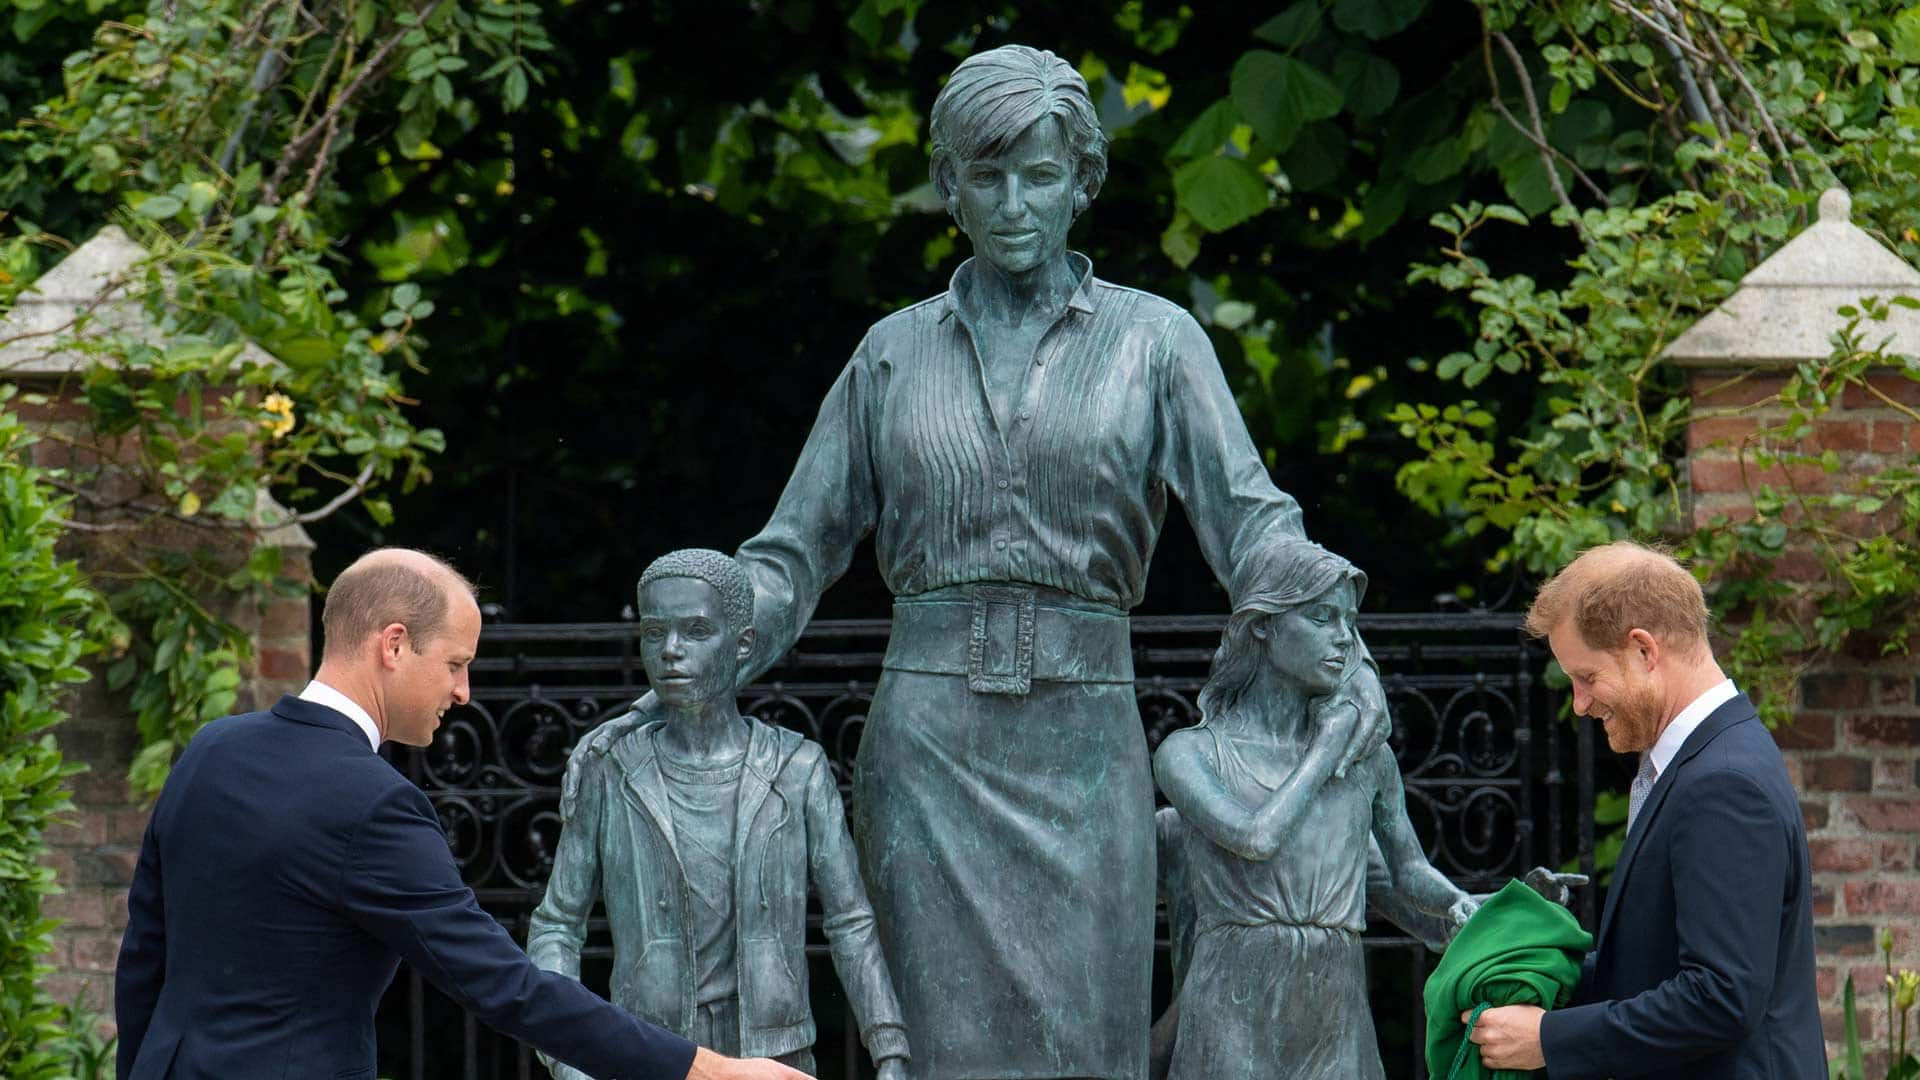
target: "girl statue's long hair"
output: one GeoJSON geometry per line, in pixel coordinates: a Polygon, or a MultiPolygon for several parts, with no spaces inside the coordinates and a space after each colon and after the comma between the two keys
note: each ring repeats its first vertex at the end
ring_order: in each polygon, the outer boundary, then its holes
{"type": "Polygon", "coordinates": [[[1319,597],[1337,582],[1354,582],[1356,603],[1366,587],[1366,576],[1345,559],[1307,540],[1288,536],[1273,536],[1257,541],[1236,565],[1231,585],[1235,604],[1198,700],[1203,724],[1237,711],[1265,658],[1260,640],[1253,635],[1254,626],[1319,597]]]}

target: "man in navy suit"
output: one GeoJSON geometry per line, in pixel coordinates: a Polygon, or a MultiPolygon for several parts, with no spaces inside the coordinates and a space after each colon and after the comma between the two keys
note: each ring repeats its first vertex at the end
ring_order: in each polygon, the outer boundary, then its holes
{"type": "Polygon", "coordinates": [[[129,918],[116,971],[119,1078],[374,1078],[374,1011],[401,958],[484,1021],[596,1077],[797,1080],[805,1075],[776,1063],[722,1058],[614,1007],[574,981],[536,968],[462,881],[429,800],[375,752],[381,740],[426,746],[446,709],[468,701],[467,668],[475,654],[481,621],[471,585],[447,564],[419,552],[387,548],[366,555],[341,574],[326,597],[321,670],[300,695],[283,697],[270,711],[227,717],[205,726],[177,762],[151,816],[129,897],[129,918]]]}
{"type": "Polygon", "coordinates": [[[1687,570],[1660,552],[1626,541],[1589,549],[1543,587],[1527,616],[1528,631],[1544,637],[1571,681],[1576,712],[1600,719],[1614,751],[1641,753],[1641,767],[1631,790],[1628,834],[1613,876],[1598,932],[1572,1005],[1555,1012],[1515,1005],[1485,1011],[1470,1036],[1491,1069],[1545,1069],[1552,1080],[1651,1078],[1817,1080],[1828,1075],[1815,992],[1810,869],[1802,816],[1779,751],[1750,703],[1719,670],[1708,645],[1706,608],[1699,585],[1687,570]]]}

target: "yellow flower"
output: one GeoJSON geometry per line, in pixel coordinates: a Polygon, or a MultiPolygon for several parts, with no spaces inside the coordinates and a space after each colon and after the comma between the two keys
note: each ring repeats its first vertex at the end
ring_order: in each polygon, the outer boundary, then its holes
{"type": "Polygon", "coordinates": [[[1903,1013],[1912,1008],[1920,994],[1920,974],[1910,970],[1903,970],[1894,975],[1887,976],[1887,982],[1894,995],[1894,1010],[1896,1014],[1903,1013]]]}
{"type": "Polygon", "coordinates": [[[294,407],[292,400],[285,394],[277,392],[268,395],[261,403],[261,407],[264,412],[271,414],[271,418],[263,418],[261,422],[269,431],[272,438],[279,439],[289,433],[295,426],[294,407]]]}

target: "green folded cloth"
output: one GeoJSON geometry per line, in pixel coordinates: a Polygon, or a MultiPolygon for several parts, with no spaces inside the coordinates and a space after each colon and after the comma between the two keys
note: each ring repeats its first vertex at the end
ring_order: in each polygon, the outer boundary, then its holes
{"type": "Polygon", "coordinates": [[[1531,1004],[1550,1009],[1566,1003],[1580,977],[1582,963],[1594,940],[1567,909],[1546,899],[1517,879],[1487,900],[1454,937],[1424,987],[1424,998],[1427,1017],[1426,1058],[1429,1073],[1437,1080],[1514,1080],[1527,1074],[1513,1070],[1488,1070],[1481,1062],[1477,1050],[1466,1046],[1468,1029],[1460,1015],[1483,1005],[1531,1004]]]}

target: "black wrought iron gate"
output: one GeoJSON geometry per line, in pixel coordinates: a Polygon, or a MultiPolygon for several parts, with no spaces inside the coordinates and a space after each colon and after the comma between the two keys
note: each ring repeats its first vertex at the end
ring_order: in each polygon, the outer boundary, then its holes
{"type": "MultiPolygon", "coordinates": [[[[1394,718],[1393,747],[1406,782],[1409,814],[1435,865],[1469,891],[1490,891],[1532,865],[1592,864],[1593,730],[1560,721],[1560,697],[1541,684],[1545,653],[1521,633],[1513,614],[1362,615],[1359,627],[1380,665],[1394,718]]],[[[559,834],[558,789],[569,752],[579,737],[645,690],[634,624],[495,625],[484,629],[470,705],[448,714],[431,748],[391,751],[394,763],[430,795],[456,859],[487,910],[524,942],[528,916],[540,898],[559,834]]],[[[742,707],[764,720],[800,731],[825,746],[845,795],[889,630],[885,620],[813,622],[790,655],[741,696],[742,707]]],[[[404,966],[379,1011],[380,1076],[412,1080],[502,1080],[546,1076],[530,1051],[482,1026],[404,966]]],[[[1150,746],[1199,717],[1194,703],[1223,622],[1207,617],[1141,617],[1133,620],[1138,701],[1150,746]]],[[[1420,944],[1377,919],[1366,940],[1374,1016],[1389,1076],[1425,1079],[1419,1051],[1425,1030],[1420,995],[1432,958],[1420,944]]],[[[873,1076],[842,998],[815,918],[809,947],[821,1077],[850,1079],[873,1076]]],[[[611,956],[604,923],[594,920],[583,957],[582,978],[604,994],[611,956]]],[[[1169,993],[1164,923],[1156,953],[1156,1015],[1169,993]]],[[[1575,908],[1592,927],[1594,898],[1589,890],[1575,908]]]]}

